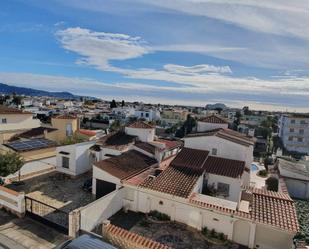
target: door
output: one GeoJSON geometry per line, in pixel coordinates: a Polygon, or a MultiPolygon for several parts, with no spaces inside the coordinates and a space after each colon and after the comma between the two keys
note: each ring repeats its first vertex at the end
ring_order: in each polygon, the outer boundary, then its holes
{"type": "Polygon", "coordinates": [[[97,179],[96,182],[96,199],[98,199],[116,190],[116,184],[97,179]]]}

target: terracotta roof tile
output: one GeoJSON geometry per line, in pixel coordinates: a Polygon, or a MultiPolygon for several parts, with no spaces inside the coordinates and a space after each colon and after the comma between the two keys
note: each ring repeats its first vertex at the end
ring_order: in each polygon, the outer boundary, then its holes
{"type": "Polygon", "coordinates": [[[243,161],[234,160],[217,157],[209,156],[206,161],[203,167],[206,171],[208,173],[218,175],[235,178],[240,177],[243,173],[245,169],[245,162],[243,161]]]}
{"type": "Polygon", "coordinates": [[[132,150],[129,151],[124,153],[119,156],[106,159],[95,163],[94,165],[99,168],[120,179],[124,179],[134,175],[144,170],[157,163],[158,162],[154,159],[149,157],[139,152],[132,150]]]}
{"type": "Polygon", "coordinates": [[[187,198],[191,193],[196,183],[200,176],[201,176],[202,172],[193,168],[185,168],[181,167],[169,166],[167,169],[160,173],[157,177],[153,178],[148,178],[140,185],[141,187],[168,194],[173,195],[184,198],[187,198]]]}
{"type": "Polygon", "coordinates": [[[13,108],[8,107],[3,105],[0,105],[0,114],[33,114],[30,112],[24,111],[19,109],[13,108]]]}
{"type": "Polygon", "coordinates": [[[184,144],[183,143],[181,140],[174,140],[162,139],[158,139],[154,141],[159,142],[165,144],[166,148],[167,149],[169,150],[175,148],[180,147],[184,144]]]}
{"type": "Polygon", "coordinates": [[[247,135],[230,129],[215,129],[213,130],[212,130],[204,132],[197,132],[186,135],[186,137],[193,137],[212,136],[216,136],[235,143],[246,146],[250,146],[254,145],[255,141],[253,137],[247,135]]]}
{"type": "Polygon", "coordinates": [[[226,124],[228,124],[228,122],[223,118],[219,116],[215,115],[210,115],[205,117],[204,117],[198,120],[198,121],[208,123],[226,124]]]}
{"type": "Polygon", "coordinates": [[[126,127],[133,128],[148,129],[152,129],[156,128],[152,125],[143,121],[137,121],[133,123],[132,123],[126,127]]]}
{"type": "Polygon", "coordinates": [[[149,153],[154,155],[155,154],[155,150],[157,148],[153,145],[149,143],[143,142],[136,142],[134,145],[138,148],[143,150],[149,153]]]}
{"type": "Polygon", "coordinates": [[[30,130],[29,130],[17,135],[16,137],[29,138],[35,137],[37,136],[44,135],[44,131],[47,131],[49,133],[57,130],[58,129],[47,127],[36,127],[38,128],[34,128],[30,130]]]}
{"type": "Polygon", "coordinates": [[[127,134],[121,131],[117,132],[111,133],[101,138],[96,143],[104,147],[112,148],[118,150],[123,150],[127,148],[131,144],[133,144],[136,138],[136,136],[127,135],[127,134]]]}
{"type": "Polygon", "coordinates": [[[204,150],[200,150],[188,148],[184,147],[177,155],[173,161],[171,163],[172,166],[181,167],[187,167],[199,169],[202,169],[203,165],[207,158],[208,157],[209,151],[204,150]]]}
{"type": "Polygon", "coordinates": [[[170,247],[162,244],[158,242],[145,237],[129,231],[111,224],[106,227],[106,232],[109,236],[114,237],[121,237],[129,242],[132,242],[137,244],[141,246],[146,249],[173,249],[170,247]]]}

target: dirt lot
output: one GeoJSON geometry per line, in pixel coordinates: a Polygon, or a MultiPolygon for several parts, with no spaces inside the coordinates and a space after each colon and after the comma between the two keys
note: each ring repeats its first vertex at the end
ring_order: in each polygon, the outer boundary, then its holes
{"type": "Polygon", "coordinates": [[[200,232],[183,224],[172,222],[161,224],[154,223],[149,221],[143,214],[139,213],[130,212],[126,213],[120,211],[110,218],[111,223],[133,232],[152,239],[166,245],[170,246],[175,249],[242,249],[247,248],[231,242],[229,245],[216,245],[212,244],[205,240],[205,239],[200,232]]]}
{"type": "Polygon", "coordinates": [[[95,199],[92,194],[82,189],[82,185],[87,179],[91,178],[91,175],[83,175],[77,178],[72,179],[64,174],[55,172],[44,174],[24,180],[24,185],[14,185],[12,184],[5,186],[16,191],[21,192],[25,192],[27,196],[60,209],[64,211],[69,212],[75,209],[86,205],[91,202],[95,199]]]}

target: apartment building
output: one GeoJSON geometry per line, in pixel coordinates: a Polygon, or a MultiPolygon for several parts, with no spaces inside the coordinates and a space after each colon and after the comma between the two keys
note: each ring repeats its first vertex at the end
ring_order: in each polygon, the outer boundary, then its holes
{"type": "Polygon", "coordinates": [[[281,139],[286,150],[293,152],[297,152],[307,154],[309,154],[309,115],[299,114],[294,114],[290,115],[282,115],[279,120],[279,136],[281,139]]]}

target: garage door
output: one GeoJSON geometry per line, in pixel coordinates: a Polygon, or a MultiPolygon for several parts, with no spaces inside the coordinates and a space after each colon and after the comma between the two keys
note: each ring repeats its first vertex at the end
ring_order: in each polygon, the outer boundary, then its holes
{"type": "Polygon", "coordinates": [[[255,246],[259,248],[260,249],[291,249],[292,247],[292,240],[293,236],[286,233],[282,231],[282,232],[258,224],[256,228],[256,233],[255,246]]]}
{"type": "Polygon", "coordinates": [[[239,220],[234,222],[233,239],[233,241],[242,245],[248,246],[249,242],[250,230],[250,225],[248,222],[239,220]]]}
{"type": "Polygon", "coordinates": [[[98,199],[116,190],[116,184],[97,179],[96,182],[96,199],[98,199]]]}

